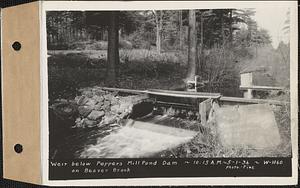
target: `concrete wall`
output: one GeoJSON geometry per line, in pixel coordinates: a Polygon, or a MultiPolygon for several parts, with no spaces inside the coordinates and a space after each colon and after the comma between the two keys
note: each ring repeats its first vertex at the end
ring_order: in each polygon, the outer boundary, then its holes
{"type": "Polygon", "coordinates": [[[241,86],[252,86],[253,84],[253,74],[251,73],[242,73],[241,76],[241,86]]]}

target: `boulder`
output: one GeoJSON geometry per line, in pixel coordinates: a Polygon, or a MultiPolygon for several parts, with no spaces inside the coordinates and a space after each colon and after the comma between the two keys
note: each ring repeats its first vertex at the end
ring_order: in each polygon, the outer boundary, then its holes
{"type": "Polygon", "coordinates": [[[77,115],[77,112],[76,105],[72,103],[68,102],[58,102],[60,103],[56,103],[50,106],[50,108],[54,110],[55,112],[56,113],[60,115],[60,116],[65,118],[69,118],[69,119],[77,115]]]}
{"type": "Polygon", "coordinates": [[[112,110],[111,109],[110,102],[108,101],[104,101],[103,104],[102,109],[107,112],[108,111],[112,110]]]}
{"type": "Polygon", "coordinates": [[[80,105],[84,105],[88,102],[88,98],[84,96],[77,96],[75,99],[77,104],[80,105]]]}
{"type": "Polygon", "coordinates": [[[115,105],[119,104],[119,101],[116,97],[112,97],[110,103],[112,104],[110,105],[115,105]]]}
{"type": "Polygon", "coordinates": [[[106,114],[102,120],[100,124],[103,124],[101,125],[106,124],[111,124],[116,122],[116,116],[112,114],[106,114]]]}
{"type": "Polygon", "coordinates": [[[88,119],[91,120],[95,120],[95,121],[100,119],[105,115],[104,111],[98,111],[94,110],[88,115],[88,119]]]}
{"type": "Polygon", "coordinates": [[[107,94],[103,96],[105,99],[105,100],[110,101],[112,100],[113,96],[112,94],[107,94]]]}
{"type": "Polygon", "coordinates": [[[110,101],[106,100],[103,102],[103,106],[110,106],[111,105],[110,101]]]}
{"type": "Polygon", "coordinates": [[[107,106],[103,105],[102,108],[105,112],[110,112],[111,111],[111,107],[109,106],[107,106]]]}
{"type": "Polygon", "coordinates": [[[121,112],[120,107],[120,105],[116,104],[118,105],[115,105],[111,106],[111,112],[115,113],[118,114],[116,113],[121,113],[120,110],[121,112]]]}
{"type": "Polygon", "coordinates": [[[91,98],[89,98],[87,102],[86,101],[85,105],[88,106],[94,107],[98,102],[95,100],[91,98]]]}
{"type": "Polygon", "coordinates": [[[113,97],[116,97],[117,96],[119,92],[118,91],[114,91],[110,93],[113,97]]]}
{"type": "Polygon", "coordinates": [[[93,97],[93,92],[89,89],[84,90],[82,91],[82,95],[84,95],[90,98],[93,97]]]}
{"type": "Polygon", "coordinates": [[[94,107],[93,109],[96,110],[101,111],[102,109],[103,103],[101,102],[99,103],[97,103],[94,107]]]}
{"type": "Polygon", "coordinates": [[[97,126],[97,121],[86,119],[84,119],[83,123],[85,127],[93,127],[97,126]]]}
{"type": "Polygon", "coordinates": [[[95,89],[94,91],[95,95],[100,96],[101,96],[105,95],[105,91],[104,91],[100,89],[95,89]]]}
{"type": "Polygon", "coordinates": [[[86,117],[92,112],[93,108],[89,106],[79,106],[78,109],[79,114],[84,117],[86,117]]]}
{"type": "Polygon", "coordinates": [[[77,127],[78,128],[79,127],[83,127],[84,126],[83,122],[84,124],[84,119],[78,118],[75,120],[75,126],[72,128],[77,127]]]}
{"type": "Polygon", "coordinates": [[[105,99],[101,96],[95,95],[91,98],[98,102],[103,102],[104,100],[105,99]]]}
{"type": "Polygon", "coordinates": [[[119,115],[120,119],[124,119],[128,117],[130,113],[128,112],[124,112],[119,115]]]}

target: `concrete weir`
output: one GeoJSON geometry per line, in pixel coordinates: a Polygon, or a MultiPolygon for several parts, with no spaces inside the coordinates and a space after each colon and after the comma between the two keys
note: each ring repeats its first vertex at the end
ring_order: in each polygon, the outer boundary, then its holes
{"type": "Polygon", "coordinates": [[[162,151],[176,147],[191,140],[198,132],[178,128],[170,127],[162,125],[146,122],[132,120],[128,120],[125,126],[113,133],[105,137],[98,140],[97,144],[88,146],[85,150],[81,153],[80,158],[131,158],[150,157],[162,151]]]}
{"type": "Polygon", "coordinates": [[[216,126],[216,130],[219,141],[224,147],[238,147],[258,149],[262,149],[273,148],[279,145],[281,141],[278,127],[275,118],[275,116],[269,104],[255,104],[251,105],[231,106],[226,106],[220,107],[215,104],[212,115],[211,113],[210,121],[214,122],[214,126],[216,126]]]}

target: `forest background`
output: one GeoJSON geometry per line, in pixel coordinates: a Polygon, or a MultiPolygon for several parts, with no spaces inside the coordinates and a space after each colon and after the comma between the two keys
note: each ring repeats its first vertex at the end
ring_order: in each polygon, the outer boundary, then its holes
{"type": "MultiPolygon", "coordinates": [[[[136,89],[158,88],[163,89],[176,89],[184,87],[186,79],[190,79],[195,75],[199,75],[203,84],[201,91],[208,92],[218,92],[228,96],[242,96],[240,89],[240,72],[249,69],[256,69],[265,68],[272,81],[271,85],[289,88],[289,43],[280,42],[276,50],[272,45],[272,40],[267,30],[260,28],[254,19],[255,9],[203,9],[199,10],[159,10],[137,11],[53,11],[47,12],[47,31],[49,86],[49,99],[53,99],[74,97],[79,88],[96,85],[136,89]]],[[[289,14],[287,14],[285,25],[282,29],[285,33],[289,34],[289,14]]]]}

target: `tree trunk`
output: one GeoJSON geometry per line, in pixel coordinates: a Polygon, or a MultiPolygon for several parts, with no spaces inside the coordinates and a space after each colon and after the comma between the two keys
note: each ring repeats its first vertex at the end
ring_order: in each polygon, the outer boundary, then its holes
{"type": "Polygon", "coordinates": [[[119,15],[117,11],[113,11],[111,12],[110,13],[109,21],[108,34],[108,44],[107,59],[106,82],[108,86],[116,86],[117,82],[117,78],[119,73],[119,41],[118,22],[118,15],[119,15]]]}
{"type": "Polygon", "coordinates": [[[161,9],[160,14],[159,29],[159,53],[161,53],[161,44],[162,34],[163,20],[163,12],[161,9]]]}
{"type": "Polygon", "coordinates": [[[182,14],[182,10],[180,10],[179,13],[179,47],[181,51],[183,48],[183,29],[182,14]]]}
{"type": "Polygon", "coordinates": [[[204,62],[202,58],[203,58],[204,46],[204,25],[203,27],[204,23],[204,19],[203,16],[204,12],[201,13],[200,24],[200,37],[201,35],[200,42],[200,55],[199,59],[200,63],[200,70],[203,70],[204,68],[204,62]]]}
{"type": "Polygon", "coordinates": [[[220,14],[221,18],[221,43],[223,47],[225,43],[225,39],[224,26],[224,17],[223,13],[220,14]]]}
{"type": "Polygon", "coordinates": [[[197,36],[196,25],[196,21],[195,10],[189,10],[189,19],[188,38],[188,70],[186,78],[186,80],[194,80],[195,74],[196,76],[197,64],[197,36]]]}
{"type": "Polygon", "coordinates": [[[233,11],[231,8],[230,13],[230,19],[229,32],[230,32],[229,35],[229,40],[231,44],[233,40],[233,30],[232,26],[233,20],[232,13],[233,15],[233,11]]]}
{"type": "Polygon", "coordinates": [[[162,22],[162,17],[163,13],[164,12],[160,11],[160,16],[159,16],[157,11],[154,10],[155,19],[156,25],[156,43],[157,51],[160,55],[161,51],[161,38],[162,22]]]}

